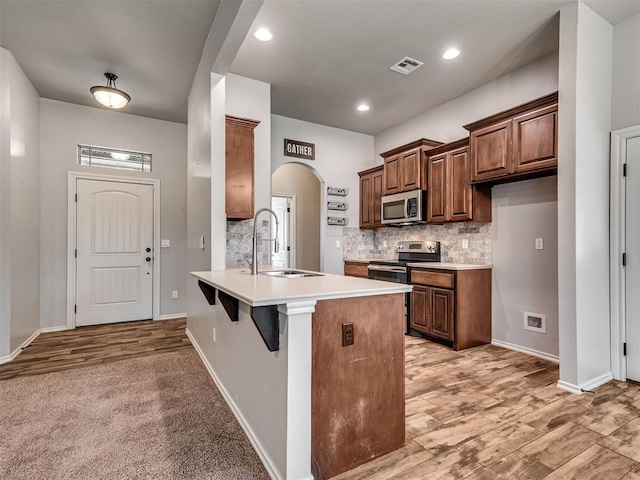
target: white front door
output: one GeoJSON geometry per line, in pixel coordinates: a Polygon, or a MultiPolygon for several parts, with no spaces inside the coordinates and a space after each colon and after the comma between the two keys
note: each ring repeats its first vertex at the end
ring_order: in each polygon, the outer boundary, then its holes
{"type": "Polygon", "coordinates": [[[77,194],[76,217],[76,246],[77,250],[76,273],[76,326],[102,324],[152,318],[153,266],[153,185],[78,179],[76,189],[77,194]]]}
{"type": "Polygon", "coordinates": [[[279,250],[275,253],[274,246],[275,242],[272,243],[271,258],[271,265],[282,268],[288,268],[293,267],[290,256],[291,246],[290,238],[291,234],[290,210],[291,198],[283,196],[272,196],[271,205],[272,210],[275,212],[278,219],[278,231],[275,232],[276,227],[274,222],[271,223],[272,233],[271,239],[277,234],[279,241],[279,250]]]}
{"type": "Polygon", "coordinates": [[[626,161],[627,165],[626,190],[626,236],[625,240],[626,252],[625,282],[626,286],[625,296],[626,300],[626,341],[627,347],[626,366],[628,379],[640,382],[640,137],[636,137],[627,140],[627,156],[626,161]]]}

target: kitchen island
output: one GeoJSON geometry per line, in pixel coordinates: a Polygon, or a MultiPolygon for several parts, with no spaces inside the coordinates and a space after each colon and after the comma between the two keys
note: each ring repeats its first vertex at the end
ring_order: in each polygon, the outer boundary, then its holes
{"type": "Polygon", "coordinates": [[[412,286],[328,274],[299,278],[280,278],[262,274],[250,275],[247,269],[223,270],[191,273],[203,292],[198,300],[201,304],[196,315],[188,318],[188,333],[218,387],[241,424],[272,477],[282,479],[320,479],[329,478],[404,445],[404,295],[412,286]]]}

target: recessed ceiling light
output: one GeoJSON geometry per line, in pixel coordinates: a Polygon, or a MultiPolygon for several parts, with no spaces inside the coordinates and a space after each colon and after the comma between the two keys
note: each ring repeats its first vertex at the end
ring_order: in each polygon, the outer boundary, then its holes
{"type": "Polygon", "coordinates": [[[453,59],[459,56],[460,52],[460,50],[456,48],[451,48],[444,52],[442,56],[442,58],[449,60],[449,59],[453,59]]]}
{"type": "Polygon", "coordinates": [[[270,41],[273,37],[273,36],[269,30],[265,28],[259,28],[259,29],[255,31],[254,35],[258,40],[265,41],[270,41]]]}
{"type": "Polygon", "coordinates": [[[358,104],[357,110],[361,112],[365,112],[369,110],[370,109],[369,105],[364,104],[360,104],[359,106],[358,104]]]}

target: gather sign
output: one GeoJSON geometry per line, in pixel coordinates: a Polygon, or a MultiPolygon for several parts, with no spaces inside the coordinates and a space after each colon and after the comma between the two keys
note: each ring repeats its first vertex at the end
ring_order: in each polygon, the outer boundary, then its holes
{"type": "Polygon", "coordinates": [[[299,158],[310,160],[315,160],[315,144],[294,140],[284,138],[284,155],[299,158]]]}

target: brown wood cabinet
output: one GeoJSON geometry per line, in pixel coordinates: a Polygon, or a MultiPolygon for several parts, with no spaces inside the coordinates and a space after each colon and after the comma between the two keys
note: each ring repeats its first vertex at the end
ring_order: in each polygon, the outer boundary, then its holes
{"type": "Polygon", "coordinates": [[[437,147],[425,153],[427,157],[427,223],[439,223],[462,221],[491,221],[491,192],[490,187],[482,186],[472,186],[471,181],[471,169],[469,153],[469,138],[461,140],[437,147]]]}
{"type": "Polygon", "coordinates": [[[254,128],[261,122],[232,116],[226,116],[225,147],[226,147],[225,164],[225,203],[227,218],[236,220],[253,218],[254,210],[254,128]]]}
{"type": "Polygon", "coordinates": [[[427,189],[427,183],[425,165],[425,160],[423,152],[443,144],[441,142],[425,139],[421,139],[402,146],[401,146],[380,154],[384,160],[384,172],[383,195],[388,195],[418,189],[427,189]]]}
{"type": "Polygon", "coordinates": [[[472,169],[472,182],[502,183],[557,173],[557,139],[558,131],[557,114],[558,96],[557,92],[464,126],[470,133],[470,153],[472,169]]]}
{"type": "Polygon", "coordinates": [[[344,274],[347,276],[351,276],[364,278],[368,278],[368,262],[344,261],[344,274]]]}
{"type": "Polygon", "coordinates": [[[382,226],[381,219],[381,201],[383,185],[383,165],[358,173],[360,180],[360,205],[360,228],[376,228],[382,226]]]}
{"type": "Polygon", "coordinates": [[[455,351],[491,342],[491,268],[465,270],[411,269],[410,280],[414,287],[410,303],[410,327],[412,331],[421,333],[426,337],[451,346],[455,351]]]}

